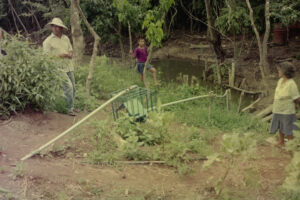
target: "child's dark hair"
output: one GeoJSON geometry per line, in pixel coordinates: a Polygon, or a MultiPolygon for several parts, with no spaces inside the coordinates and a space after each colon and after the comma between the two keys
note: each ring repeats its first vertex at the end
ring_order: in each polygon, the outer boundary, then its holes
{"type": "Polygon", "coordinates": [[[140,37],[139,36],[138,41],[143,40],[145,41],[145,38],[144,37],[140,37]]]}
{"type": "Polygon", "coordinates": [[[283,73],[285,77],[289,79],[294,77],[295,73],[295,69],[292,63],[288,62],[281,62],[283,63],[279,63],[279,67],[282,72],[283,73]]]}

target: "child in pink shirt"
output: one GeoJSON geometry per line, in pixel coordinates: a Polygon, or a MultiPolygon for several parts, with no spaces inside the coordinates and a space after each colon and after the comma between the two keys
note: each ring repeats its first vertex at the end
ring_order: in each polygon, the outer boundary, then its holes
{"type": "MultiPolygon", "coordinates": [[[[135,57],[137,61],[138,73],[140,74],[140,78],[142,82],[144,81],[144,77],[143,75],[145,64],[146,63],[148,54],[147,49],[145,45],[145,41],[144,38],[140,38],[138,41],[138,46],[134,51],[134,55],[133,53],[134,59],[135,57]]],[[[156,69],[154,68],[150,65],[148,65],[147,68],[147,70],[151,71],[152,73],[155,85],[158,85],[156,74],[156,69]]]]}

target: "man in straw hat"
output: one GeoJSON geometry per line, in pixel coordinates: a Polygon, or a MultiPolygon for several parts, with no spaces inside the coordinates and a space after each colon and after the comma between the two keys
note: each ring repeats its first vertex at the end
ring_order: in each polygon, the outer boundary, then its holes
{"type": "Polygon", "coordinates": [[[59,57],[65,61],[63,69],[63,71],[67,76],[66,81],[64,81],[63,86],[64,93],[66,97],[68,105],[67,110],[68,108],[69,115],[73,116],[77,115],[73,112],[75,93],[75,89],[74,68],[71,61],[72,57],[72,46],[69,39],[66,35],[63,34],[63,29],[67,30],[68,28],[65,26],[60,18],[53,18],[53,19],[50,23],[46,24],[51,27],[52,33],[51,35],[47,37],[43,43],[43,51],[52,56],[56,56],[59,57]]]}

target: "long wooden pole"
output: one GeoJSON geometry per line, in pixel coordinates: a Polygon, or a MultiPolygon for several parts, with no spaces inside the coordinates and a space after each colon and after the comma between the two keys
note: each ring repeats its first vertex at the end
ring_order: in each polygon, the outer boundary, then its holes
{"type": "Polygon", "coordinates": [[[92,112],[81,120],[75,124],[59,135],[47,143],[40,147],[36,150],[33,151],[21,159],[21,161],[23,161],[31,157],[47,147],[67,134],[80,125],[85,121],[95,114],[96,113],[105,107],[119,97],[128,92],[128,91],[137,87],[138,86],[134,85],[122,91],[110,99],[92,112]]]}
{"type": "MultiPolygon", "coordinates": [[[[205,95],[197,96],[189,98],[176,101],[168,103],[161,105],[161,108],[172,105],[185,102],[198,99],[202,98],[206,98],[212,96],[209,94],[207,95],[205,95]]],[[[212,95],[217,98],[222,98],[226,96],[227,96],[228,90],[223,94],[225,95],[219,96],[218,96],[214,94],[212,95]]]]}

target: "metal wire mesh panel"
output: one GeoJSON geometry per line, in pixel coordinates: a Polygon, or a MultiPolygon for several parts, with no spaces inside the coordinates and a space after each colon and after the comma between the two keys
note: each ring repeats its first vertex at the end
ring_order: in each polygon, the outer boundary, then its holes
{"type": "MultiPolygon", "coordinates": [[[[115,121],[119,116],[119,112],[122,110],[126,110],[130,116],[132,116],[136,118],[136,119],[140,119],[146,117],[147,113],[156,109],[157,105],[157,95],[155,91],[149,89],[138,87],[136,88],[131,90],[127,93],[115,100],[112,104],[112,110],[115,121]]],[[[112,97],[120,92],[122,90],[120,90],[111,94],[111,98],[112,97]]]]}

